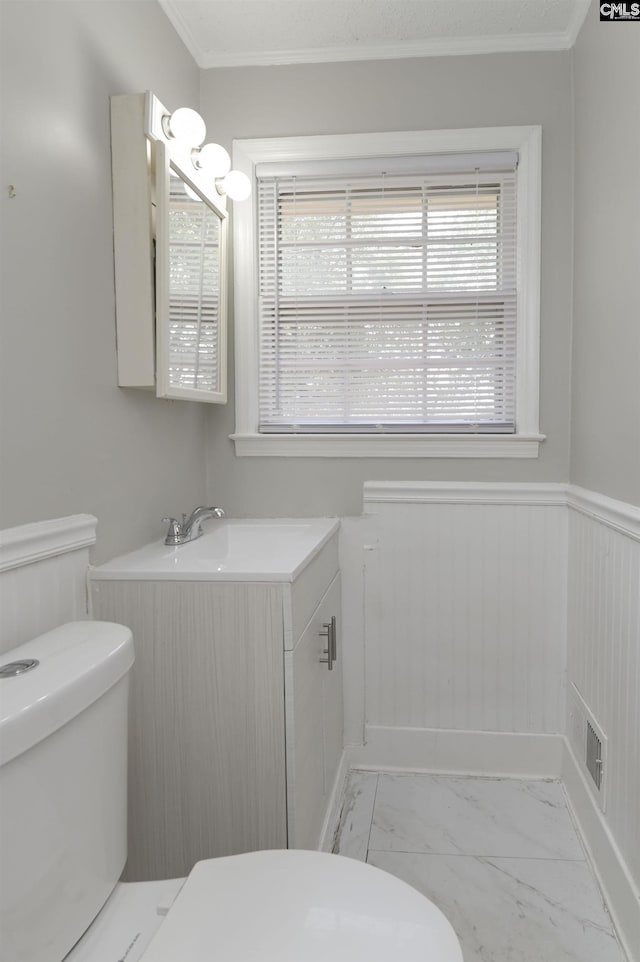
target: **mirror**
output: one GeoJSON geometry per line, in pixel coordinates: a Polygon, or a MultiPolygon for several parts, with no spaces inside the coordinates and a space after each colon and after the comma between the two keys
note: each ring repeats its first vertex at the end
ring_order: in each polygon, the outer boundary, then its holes
{"type": "Polygon", "coordinates": [[[157,396],[206,401],[216,403],[226,403],[226,307],[225,288],[226,212],[218,209],[185,173],[174,159],[169,158],[165,145],[158,141],[156,148],[156,299],[157,396]]]}
{"type": "Polygon", "coordinates": [[[152,93],[117,95],[111,98],[111,125],[118,382],[119,386],[154,390],[159,397],[226,403],[226,264],[227,228],[226,196],[218,191],[216,180],[194,162],[192,150],[165,132],[164,121],[170,114],[152,93]]]}

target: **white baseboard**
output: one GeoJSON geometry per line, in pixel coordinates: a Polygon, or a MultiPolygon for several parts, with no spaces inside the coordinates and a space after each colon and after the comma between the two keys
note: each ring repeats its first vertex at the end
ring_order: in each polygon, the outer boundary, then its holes
{"type": "Polygon", "coordinates": [[[640,962],[640,895],[603,815],[599,810],[582,772],[567,740],[563,739],[563,767],[562,778],[570,809],[576,822],[607,903],[608,908],[619,938],[630,962],[640,962]]]}
{"type": "Polygon", "coordinates": [[[319,850],[329,852],[333,851],[334,840],[339,827],[340,813],[344,795],[346,777],[350,766],[347,751],[343,750],[326,811],[320,838],[319,850]]]}
{"type": "Polygon", "coordinates": [[[555,734],[538,734],[402,728],[367,726],[365,732],[366,743],[362,746],[350,746],[347,751],[350,768],[389,771],[393,770],[489,776],[551,778],[559,778],[562,772],[563,750],[563,737],[555,734]]]}

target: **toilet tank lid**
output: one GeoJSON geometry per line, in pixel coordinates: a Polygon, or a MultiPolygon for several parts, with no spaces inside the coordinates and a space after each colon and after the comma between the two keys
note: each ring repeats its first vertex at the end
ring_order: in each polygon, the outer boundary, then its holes
{"type": "Polygon", "coordinates": [[[5,764],[60,728],[94,702],[121,679],[131,668],[134,658],[132,634],[129,628],[108,622],[84,621],[65,624],[0,655],[0,766],[5,764]],[[2,667],[10,663],[25,661],[37,658],[39,665],[13,677],[2,677],[2,667]]]}

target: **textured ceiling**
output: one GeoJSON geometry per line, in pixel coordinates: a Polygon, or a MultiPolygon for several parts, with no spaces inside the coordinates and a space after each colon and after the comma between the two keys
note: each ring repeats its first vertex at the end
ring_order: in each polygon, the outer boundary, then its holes
{"type": "Polygon", "coordinates": [[[333,61],[450,54],[481,53],[515,50],[565,49],[572,46],[590,0],[158,0],[200,67],[333,61]]]}

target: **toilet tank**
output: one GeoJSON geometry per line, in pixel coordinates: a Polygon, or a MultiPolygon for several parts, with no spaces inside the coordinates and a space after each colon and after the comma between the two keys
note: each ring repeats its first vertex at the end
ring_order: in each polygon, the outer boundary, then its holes
{"type": "Polygon", "coordinates": [[[128,674],[133,663],[133,644],[130,630],[120,625],[90,621],[66,624],[0,656],[0,956],[12,962],[60,962],[96,916],[117,882],[126,861],[126,805],[128,674]],[[4,673],[3,665],[34,659],[40,664],[18,674],[4,673]]]}

